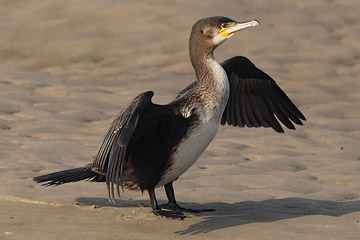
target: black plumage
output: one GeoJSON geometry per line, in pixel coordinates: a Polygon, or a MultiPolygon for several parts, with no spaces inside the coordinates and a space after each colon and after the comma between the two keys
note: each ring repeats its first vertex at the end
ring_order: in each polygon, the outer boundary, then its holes
{"type": "Polygon", "coordinates": [[[221,121],[222,126],[226,124],[242,127],[270,127],[279,132],[285,132],[277,120],[278,118],[288,129],[295,129],[293,122],[299,125],[303,125],[301,120],[307,120],[304,116],[281,89],[271,77],[259,69],[249,60],[246,57],[238,56],[227,60],[221,64],[227,74],[230,86],[230,97],[228,101],[223,115],[221,121]]]}
{"type": "Polygon", "coordinates": [[[93,163],[81,168],[76,168],[35,177],[34,180],[46,186],[54,186],[83,180],[99,182],[106,182],[109,198],[113,202],[115,198],[115,190],[120,197],[120,187],[132,190],[148,191],[150,201],[154,214],[172,218],[184,219],[184,212],[196,213],[213,209],[194,210],[181,207],[176,202],[172,183],[196,161],[216,134],[220,124],[226,124],[242,127],[271,127],[278,132],[284,132],[279,122],[284,124],[287,128],[294,129],[292,122],[301,125],[305,118],[302,114],[275,82],[272,78],[257,68],[246,57],[234,57],[218,65],[212,54],[215,48],[239,30],[258,25],[257,21],[238,23],[228,18],[220,17],[213,17],[200,20],[193,26],[189,45],[191,61],[198,79],[178,94],[175,100],[166,105],[156,105],[151,100],[154,94],[150,91],[140,94],[121,112],[111,125],[95,158],[93,163]],[[158,205],[155,194],[155,187],[164,186],[168,200],[168,204],[158,205]]]}

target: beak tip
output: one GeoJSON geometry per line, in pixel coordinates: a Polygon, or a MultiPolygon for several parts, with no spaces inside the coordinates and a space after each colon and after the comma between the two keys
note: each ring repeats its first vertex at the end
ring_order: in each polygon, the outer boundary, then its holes
{"type": "Polygon", "coordinates": [[[260,26],[260,22],[257,20],[253,20],[252,23],[253,26],[260,26]]]}

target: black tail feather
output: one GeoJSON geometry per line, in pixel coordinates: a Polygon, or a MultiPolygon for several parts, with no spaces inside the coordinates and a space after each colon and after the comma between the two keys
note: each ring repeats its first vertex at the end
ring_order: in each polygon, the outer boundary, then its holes
{"type": "Polygon", "coordinates": [[[80,167],[82,168],[77,168],[61,171],[35,177],[34,176],[33,180],[39,183],[44,183],[41,185],[46,186],[55,186],[67,183],[80,181],[85,180],[92,181],[96,181],[100,182],[105,181],[105,176],[103,176],[91,170],[91,167],[80,167]]]}

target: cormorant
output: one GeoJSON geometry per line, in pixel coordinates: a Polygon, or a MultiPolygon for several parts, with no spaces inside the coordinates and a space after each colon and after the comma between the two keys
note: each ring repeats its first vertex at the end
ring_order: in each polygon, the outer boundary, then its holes
{"type": "Polygon", "coordinates": [[[240,23],[225,17],[210,17],[197,21],[192,28],[189,45],[190,58],[196,74],[197,80],[183,90],[173,101],[166,105],[156,105],[151,100],[154,94],[151,90],[138,95],[118,116],[113,122],[92,164],[82,167],[53,173],[33,178],[37,182],[43,182],[45,186],[60,185],[66,183],[84,180],[106,183],[110,200],[114,202],[115,198],[114,190],[120,196],[119,187],[135,190],[148,191],[152,208],[154,214],[171,218],[184,219],[184,212],[191,212],[196,213],[213,209],[195,210],[182,208],[177,203],[174,196],[173,183],[182,174],[197,160],[212,140],[217,132],[220,124],[244,127],[270,127],[279,132],[284,132],[279,122],[283,123],[288,129],[295,129],[293,122],[302,126],[302,120],[306,120],[303,115],[271,77],[259,69],[245,57],[239,56],[227,60],[220,64],[215,59],[213,53],[216,48],[235,33],[243,29],[260,25],[256,20],[240,23]],[[168,204],[158,205],[154,189],[164,185],[168,200],[168,204]]]}

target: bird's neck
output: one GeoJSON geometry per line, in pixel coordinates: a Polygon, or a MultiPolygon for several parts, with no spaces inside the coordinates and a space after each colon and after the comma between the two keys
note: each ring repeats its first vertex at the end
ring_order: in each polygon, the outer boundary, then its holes
{"type": "Polygon", "coordinates": [[[204,109],[206,113],[207,118],[211,118],[214,117],[220,121],[221,115],[222,114],[228,99],[229,95],[229,85],[228,78],[225,71],[219,63],[215,59],[213,55],[213,51],[199,51],[205,49],[195,49],[198,51],[192,51],[190,46],[190,55],[192,64],[195,70],[197,76],[198,82],[195,92],[200,99],[204,98],[204,109]]]}
{"type": "Polygon", "coordinates": [[[192,45],[190,45],[190,55],[191,61],[195,71],[200,86],[206,86],[210,87],[213,86],[217,86],[227,84],[228,79],[226,74],[224,70],[218,62],[214,59],[213,49],[208,49],[199,47],[196,49],[192,49],[192,45]]]}
{"type": "Polygon", "coordinates": [[[226,84],[227,80],[226,74],[224,70],[219,63],[215,60],[214,56],[214,52],[216,45],[208,42],[204,42],[203,40],[198,38],[197,35],[191,35],[189,45],[189,50],[190,58],[200,85],[206,87],[210,87],[216,85],[226,84]]]}
{"type": "Polygon", "coordinates": [[[203,83],[208,82],[211,77],[213,71],[211,71],[213,66],[212,67],[212,62],[215,61],[214,56],[212,51],[205,49],[200,48],[194,49],[190,44],[190,58],[194,69],[196,74],[196,76],[200,83],[203,83]]]}

